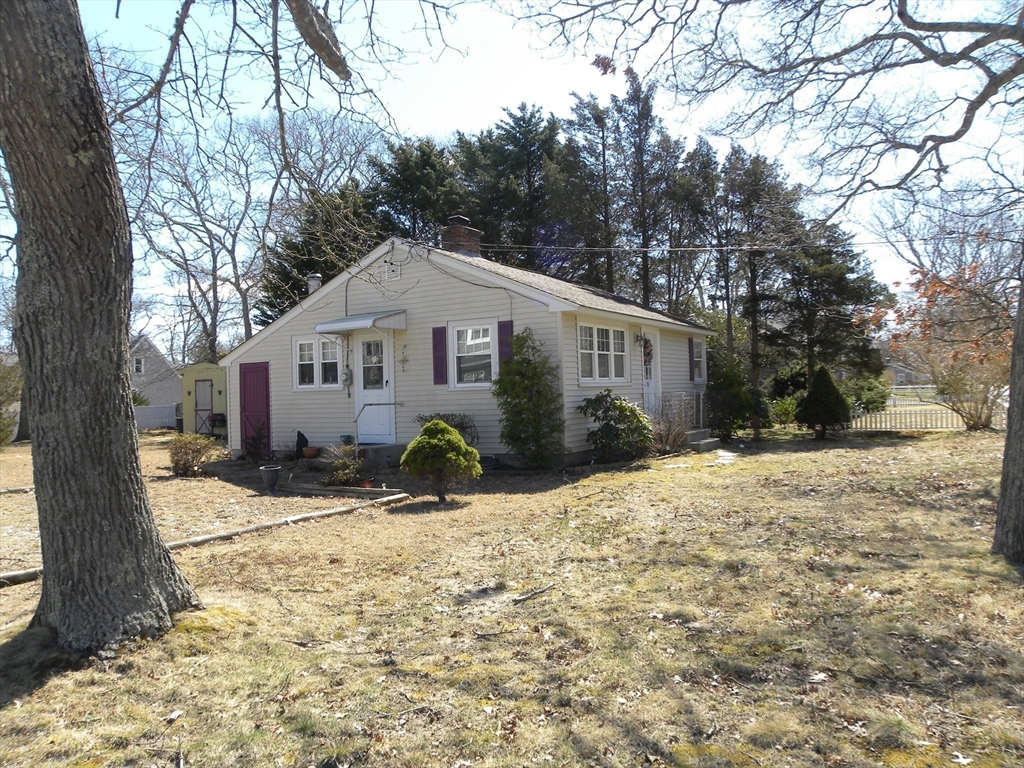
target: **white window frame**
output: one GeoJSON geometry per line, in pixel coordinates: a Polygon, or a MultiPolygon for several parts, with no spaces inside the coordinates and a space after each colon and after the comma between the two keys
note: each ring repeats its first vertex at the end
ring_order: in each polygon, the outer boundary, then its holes
{"type": "Polygon", "coordinates": [[[595,322],[582,322],[577,324],[577,356],[579,381],[584,384],[606,385],[610,383],[627,383],[630,379],[629,350],[627,328],[620,326],[595,322]],[[616,376],[616,359],[621,360],[622,376],[616,376]],[[585,359],[590,360],[590,376],[584,375],[585,359]],[[602,357],[607,366],[607,376],[601,376],[602,357]]]}
{"type": "Polygon", "coordinates": [[[292,349],[292,359],[293,389],[299,390],[337,389],[341,387],[342,355],[341,342],[316,336],[294,339],[292,349]],[[338,382],[329,384],[323,383],[323,365],[328,362],[338,362],[338,382]],[[300,365],[313,365],[313,383],[300,384],[300,365]],[[334,360],[325,359],[323,354],[325,344],[333,344],[336,352],[334,360]],[[312,345],[310,359],[302,359],[303,352],[302,345],[312,345]]]}
{"type": "Polygon", "coordinates": [[[145,361],[144,357],[140,356],[133,356],[133,373],[136,375],[144,375],[145,371],[145,361]]]}
{"type": "Polygon", "coordinates": [[[454,321],[448,323],[448,354],[447,354],[449,389],[489,389],[497,375],[499,363],[498,323],[496,318],[466,321],[454,321]],[[491,378],[485,381],[463,382],[458,381],[458,336],[460,331],[470,331],[484,328],[488,329],[490,348],[491,378]]]}
{"type": "Polygon", "coordinates": [[[706,357],[705,353],[706,347],[703,339],[694,338],[694,381],[704,381],[706,374],[706,357]]]}
{"type": "Polygon", "coordinates": [[[320,358],[317,370],[321,378],[320,383],[320,387],[331,388],[340,386],[341,376],[341,352],[339,343],[329,339],[320,339],[317,348],[320,358]],[[335,368],[334,382],[326,383],[324,381],[325,366],[334,362],[335,368]]]}

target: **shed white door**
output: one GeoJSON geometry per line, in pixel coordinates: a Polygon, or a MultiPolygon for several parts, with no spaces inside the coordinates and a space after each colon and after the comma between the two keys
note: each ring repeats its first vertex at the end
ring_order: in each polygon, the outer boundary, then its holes
{"type": "Polygon", "coordinates": [[[660,340],[658,330],[651,328],[642,328],[641,333],[645,341],[640,345],[643,380],[644,410],[649,414],[656,414],[660,412],[661,404],[660,340]]]}
{"type": "Polygon", "coordinates": [[[395,443],[395,433],[392,370],[393,347],[391,338],[376,332],[352,335],[355,354],[355,373],[357,429],[359,443],[395,443]]]}

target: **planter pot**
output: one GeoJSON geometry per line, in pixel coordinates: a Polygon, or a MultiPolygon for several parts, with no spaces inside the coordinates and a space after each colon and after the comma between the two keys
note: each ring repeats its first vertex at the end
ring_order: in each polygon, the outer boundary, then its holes
{"type": "Polygon", "coordinates": [[[278,482],[281,469],[280,465],[264,465],[259,468],[262,474],[265,485],[269,493],[273,493],[278,482]]]}
{"type": "Polygon", "coordinates": [[[369,478],[367,479],[361,479],[356,481],[356,487],[365,488],[373,488],[375,478],[369,478]]]}
{"type": "Polygon", "coordinates": [[[319,454],[320,449],[321,448],[317,447],[308,446],[303,448],[303,456],[306,458],[316,458],[319,454]]]}
{"type": "Polygon", "coordinates": [[[353,435],[349,434],[345,434],[340,436],[341,442],[344,445],[351,445],[354,443],[354,439],[353,435]]]}

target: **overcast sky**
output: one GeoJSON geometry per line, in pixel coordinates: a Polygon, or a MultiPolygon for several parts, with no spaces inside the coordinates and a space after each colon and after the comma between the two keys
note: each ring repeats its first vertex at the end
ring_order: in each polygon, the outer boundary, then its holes
{"type": "MultiPolygon", "coordinates": [[[[592,92],[605,104],[612,93],[621,94],[626,90],[623,74],[602,76],[589,62],[591,57],[574,56],[546,46],[540,36],[525,23],[515,24],[514,20],[483,5],[460,6],[457,21],[445,25],[445,37],[452,50],[445,50],[435,38],[430,45],[420,33],[411,31],[420,18],[417,0],[377,0],[379,33],[402,41],[409,54],[403,62],[392,66],[389,75],[365,72],[402,133],[408,136],[431,136],[444,141],[457,130],[474,134],[504,118],[504,108],[515,109],[522,101],[562,117],[569,116],[573,91],[585,96],[592,92]]],[[[122,0],[119,18],[115,18],[116,0],[79,0],[86,34],[151,52],[161,60],[180,2],[176,0],[122,0]]],[[[873,259],[878,279],[888,283],[906,278],[906,267],[854,221],[839,222],[856,237],[857,245],[873,259]]],[[[681,108],[673,108],[671,95],[662,91],[655,106],[674,134],[685,139],[689,149],[701,131],[701,113],[691,117],[681,108]]],[[[797,157],[777,156],[793,179],[799,180],[800,171],[797,157]]],[[[773,148],[748,141],[743,146],[775,159],[773,148]]],[[[727,140],[712,140],[722,157],[729,146],[727,140]]]]}

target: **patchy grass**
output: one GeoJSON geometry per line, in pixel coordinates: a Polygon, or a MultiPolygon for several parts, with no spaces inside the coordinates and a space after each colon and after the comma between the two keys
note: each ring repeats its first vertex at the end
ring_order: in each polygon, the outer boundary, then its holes
{"type": "MultiPolygon", "coordinates": [[[[1008,768],[1024,762],[1024,622],[1020,574],[989,554],[1003,436],[958,433],[855,438],[817,443],[790,433],[773,433],[766,442],[728,448],[737,456],[685,455],[650,462],[638,469],[571,477],[492,474],[440,507],[417,499],[396,507],[287,527],[175,554],[209,607],[183,617],[166,637],[125,648],[111,661],[66,659],[24,628],[39,589],[32,584],[1,590],[0,765],[175,765],[180,754],[187,766],[270,765],[295,766],[607,766],[668,765],[707,768],[946,766],[969,759],[971,768],[1008,768]]],[[[214,510],[188,503],[189,480],[167,480],[162,513],[188,528],[218,519],[214,510]]],[[[221,480],[217,500],[248,498],[240,487],[221,480]]],[[[387,485],[409,485],[396,475],[387,485]]]]}

